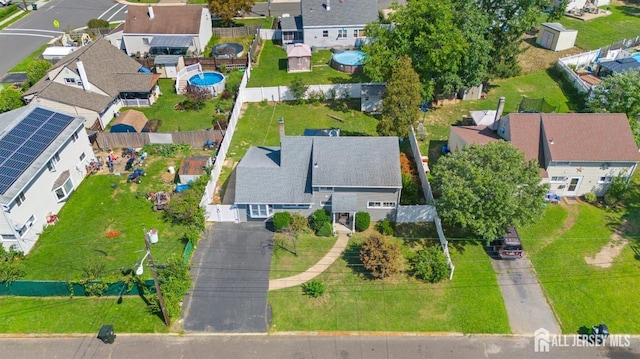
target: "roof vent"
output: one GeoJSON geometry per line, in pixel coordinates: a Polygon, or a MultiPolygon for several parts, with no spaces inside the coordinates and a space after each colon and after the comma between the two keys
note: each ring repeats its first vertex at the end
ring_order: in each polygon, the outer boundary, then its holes
{"type": "Polygon", "coordinates": [[[314,164],[314,168],[318,168],[318,164],[316,161],[314,164]]]}
{"type": "Polygon", "coordinates": [[[326,10],[329,11],[330,11],[330,0],[326,0],[326,10]]]}
{"type": "Polygon", "coordinates": [[[152,20],[155,18],[154,12],[152,7],[150,4],[148,7],[148,11],[149,19],[152,20]]]}

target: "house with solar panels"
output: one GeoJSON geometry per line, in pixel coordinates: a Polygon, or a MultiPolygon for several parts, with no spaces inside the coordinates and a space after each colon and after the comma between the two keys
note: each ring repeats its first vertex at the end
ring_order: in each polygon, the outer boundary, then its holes
{"type": "Polygon", "coordinates": [[[0,114],[0,207],[0,239],[5,248],[13,247],[26,253],[30,251],[38,239],[38,235],[46,225],[53,223],[57,220],[57,214],[69,197],[82,181],[86,174],[85,164],[94,158],[92,149],[84,125],[84,118],[32,104],[31,105],[0,114]]]}
{"type": "Polygon", "coordinates": [[[49,69],[46,75],[23,94],[23,99],[27,102],[34,102],[38,105],[86,118],[85,127],[99,131],[105,128],[122,107],[147,107],[152,105],[160,94],[157,82],[160,75],[153,74],[105,40],[101,38],[94,42],[80,48],[62,59],[49,69]]]}
{"type": "Polygon", "coordinates": [[[129,6],[127,12],[127,16],[125,22],[113,30],[106,38],[115,46],[131,56],[164,55],[185,55],[191,53],[202,54],[212,36],[212,28],[211,15],[209,9],[203,6],[152,6],[147,7],[141,6],[129,6]]]}

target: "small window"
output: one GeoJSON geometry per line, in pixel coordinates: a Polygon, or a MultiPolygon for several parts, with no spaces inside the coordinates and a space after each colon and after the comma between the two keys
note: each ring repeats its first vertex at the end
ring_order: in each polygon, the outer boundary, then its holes
{"type": "Polygon", "coordinates": [[[555,166],[562,167],[566,167],[571,165],[571,162],[567,161],[557,161],[559,162],[555,162],[555,166]]]}
{"type": "Polygon", "coordinates": [[[363,29],[354,29],[353,32],[353,37],[356,38],[360,38],[365,37],[365,30],[363,29]]]}
{"type": "Polygon", "coordinates": [[[347,30],[345,29],[339,29],[338,32],[338,39],[343,38],[347,38],[347,30]]]}
{"type": "Polygon", "coordinates": [[[329,33],[328,30],[323,30],[322,36],[323,38],[327,38],[329,37],[329,33]]]}
{"type": "Polygon", "coordinates": [[[79,156],[79,160],[82,161],[84,160],[86,156],[84,152],[79,156]]]}
{"type": "Polygon", "coordinates": [[[553,183],[561,183],[565,181],[565,177],[563,176],[552,176],[550,182],[553,183]]]}
{"type": "Polygon", "coordinates": [[[60,160],[59,154],[60,153],[56,152],[47,164],[47,169],[48,167],[49,171],[54,172],[56,171],[56,165],[60,160]]]}
{"type": "Polygon", "coordinates": [[[16,203],[19,207],[20,206],[25,202],[26,198],[23,192],[20,192],[16,199],[16,203]]]}
{"type": "Polygon", "coordinates": [[[318,187],[318,192],[334,192],[334,187],[318,187]]]}
{"type": "Polygon", "coordinates": [[[76,142],[77,141],[79,137],[77,132],[73,133],[71,137],[73,142],[76,142]]]}
{"type": "Polygon", "coordinates": [[[54,192],[58,201],[61,201],[65,199],[70,195],[73,190],[73,184],[70,177],[64,183],[63,185],[55,189],[54,192]]]}
{"type": "Polygon", "coordinates": [[[76,82],[75,78],[64,78],[65,85],[66,84],[75,84],[76,82]]]}
{"type": "Polygon", "coordinates": [[[271,205],[249,205],[250,209],[250,216],[253,218],[267,218],[273,215],[273,206],[271,205]]]}
{"type": "Polygon", "coordinates": [[[367,207],[370,208],[395,208],[396,206],[396,202],[386,202],[374,201],[370,201],[367,203],[367,207]]]}
{"type": "Polygon", "coordinates": [[[32,215],[22,227],[17,230],[20,237],[24,237],[24,236],[31,228],[35,222],[36,221],[35,216],[32,215]]]}
{"type": "Polygon", "coordinates": [[[145,45],[149,45],[149,38],[142,38],[143,44],[145,45]]]}
{"type": "Polygon", "coordinates": [[[283,204],[282,207],[284,209],[309,209],[311,205],[307,204],[283,204]]]}
{"type": "Polygon", "coordinates": [[[611,176],[602,176],[601,178],[600,176],[598,183],[603,184],[608,184],[612,183],[613,177],[611,176]]]}

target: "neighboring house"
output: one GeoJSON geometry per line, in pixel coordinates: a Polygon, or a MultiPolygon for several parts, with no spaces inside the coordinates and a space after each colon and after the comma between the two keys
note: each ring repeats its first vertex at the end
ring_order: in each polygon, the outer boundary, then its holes
{"type": "Polygon", "coordinates": [[[601,77],[609,76],[615,73],[623,72],[628,71],[634,69],[640,69],[640,58],[627,57],[625,58],[619,58],[615,60],[611,61],[600,62],[598,66],[597,75],[601,77]]]}
{"type": "Polygon", "coordinates": [[[175,55],[202,54],[212,36],[212,24],[210,12],[207,7],[198,5],[188,6],[150,6],[132,6],[128,7],[126,20],[123,25],[116,28],[106,37],[114,46],[125,51],[130,56],[163,55],[175,55]]]}
{"type": "Polygon", "coordinates": [[[61,59],[47,73],[44,78],[36,83],[23,94],[23,98],[28,102],[33,102],[62,112],[73,113],[86,119],[85,127],[95,130],[103,130],[123,106],[136,107],[150,106],[154,103],[160,92],[157,82],[159,76],[146,72],[139,63],[112,46],[104,39],[100,38],[96,41],[75,51],[61,59]]]}
{"type": "MultiPolygon", "coordinates": [[[[586,6],[590,7],[594,7],[605,6],[610,4],[610,0],[569,0],[569,2],[567,3],[565,11],[568,12],[572,12],[580,10],[586,7],[586,6]]],[[[553,0],[552,5],[553,7],[557,6],[561,4],[562,0],[553,0]]]]}
{"type": "Polygon", "coordinates": [[[599,197],[605,194],[613,178],[621,173],[628,177],[633,174],[640,157],[626,114],[590,113],[552,114],[547,113],[514,113],[503,117],[491,126],[451,126],[448,149],[454,152],[469,144],[484,144],[492,141],[506,140],[523,152],[527,160],[534,160],[538,162],[543,183],[549,183],[551,192],[561,196],[575,197],[583,195],[588,192],[595,192],[599,197]]]}
{"type": "Polygon", "coordinates": [[[0,115],[0,127],[3,131],[0,135],[0,203],[2,210],[0,217],[0,238],[5,249],[13,246],[27,254],[36,242],[44,226],[56,220],[55,216],[75,189],[79,186],[86,174],[85,165],[94,158],[84,125],[84,118],[62,113],[33,104],[0,115]]]}
{"type": "Polygon", "coordinates": [[[399,142],[397,137],[376,137],[284,136],[284,123],[280,122],[281,147],[251,146],[236,168],[235,204],[239,210],[240,220],[264,220],[281,211],[296,212],[306,216],[319,209],[324,209],[330,212],[334,223],[339,222],[352,229],[355,213],[359,211],[369,212],[373,221],[395,218],[402,187],[399,142]]]}
{"type": "Polygon", "coordinates": [[[184,158],[179,168],[178,173],[179,180],[181,184],[185,184],[191,181],[194,181],[202,175],[206,173],[206,169],[212,166],[213,162],[211,157],[207,156],[189,156],[184,158]]]}
{"type": "Polygon", "coordinates": [[[556,22],[557,23],[541,23],[539,31],[537,36],[536,43],[547,49],[554,51],[561,51],[573,48],[578,34],[578,30],[568,29],[561,24],[556,22]]]}
{"type": "Polygon", "coordinates": [[[110,132],[113,133],[125,133],[129,132],[134,133],[148,132],[148,129],[146,127],[148,120],[144,113],[140,111],[134,110],[128,110],[119,114],[116,119],[111,125],[110,132]]]}
{"type": "Polygon", "coordinates": [[[366,40],[364,28],[369,23],[378,20],[378,6],[376,0],[360,0],[356,1],[350,0],[300,0],[302,22],[303,42],[311,47],[324,48],[329,48],[337,46],[344,47],[358,47],[364,44],[366,40]]]}
{"type": "Polygon", "coordinates": [[[368,113],[377,114],[382,113],[383,106],[383,102],[382,98],[386,89],[386,84],[362,84],[361,89],[361,111],[368,113]]]}

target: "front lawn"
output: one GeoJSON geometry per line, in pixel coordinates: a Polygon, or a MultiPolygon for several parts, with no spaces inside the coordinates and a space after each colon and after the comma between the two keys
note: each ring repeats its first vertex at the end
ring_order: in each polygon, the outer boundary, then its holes
{"type": "Polygon", "coordinates": [[[9,297],[0,297],[0,315],[3,319],[0,323],[0,333],[30,333],[35,334],[66,333],[90,333],[97,334],[102,324],[113,324],[115,333],[167,333],[168,329],[164,325],[162,319],[155,315],[151,315],[147,310],[147,304],[138,296],[125,296],[120,302],[116,297],[94,298],[76,297],[72,298],[60,297],[43,298],[31,297],[9,297]]]}
{"type": "MultiPolygon", "coordinates": [[[[524,247],[532,262],[555,313],[559,320],[563,333],[575,333],[582,326],[588,327],[603,322],[607,324],[612,333],[640,333],[640,322],[632,319],[640,316],[640,308],[637,304],[640,300],[640,293],[637,289],[640,285],[640,277],[638,239],[633,239],[614,260],[610,267],[603,268],[587,263],[585,257],[593,257],[611,241],[611,236],[622,219],[628,220],[628,231],[637,228],[637,209],[614,212],[583,203],[570,205],[570,211],[560,206],[548,207],[544,218],[539,224],[520,229],[524,247]]],[[[636,198],[632,203],[638,203],[636,198]]]]}
{"type": "Polygon", "coordinates": [[[247,87],[289,86],[294,78],[302,79],[305,84],[328,84],[368,82],[363,74],[356,74],[352,75],[338,71],[330,67],[329,63],[332,53],[328,50],[319,50],[312,53],[312,71],[299,73],[287,73],[287,59],[286,50],[272,41],[264,41],[263,46],[259,60],[259,64],[251,69],[251,78],[247,87]]]}
{"type": "MultiPolygon", "coordinates": [[[[79,280],[86,279],[84,271],[94,268],[98,273],[98,277],[116,276],[128,269],[135,269],[145,253],[143,229],[157,228],[159,232],[159,242],[152,247],[154,259],[157,263],[165,263],[172,255],[181,256],[185,245],[182,239],[184,228],[172,225],[163,219],[163,212],[152,212],[152,202],[145,198],[145,193],[163,190],[171,190],[172,186],[161,179],[169,166],[178,166],[179,159],[154,158],[154,155],[146,161],[144,169],[147,173],[141,184],[126,183],[127,173],[117,176],[110,174],[99,174],[88,177],[70,197],[58,215],[59,219],[58,223],[45,229],[34,247],[24,261],[26,273],[25,279],[38,280],[79,280]],[[106,233],[118,231],[119,235],[109,238],[106,233]]],[[[144,276],[150,278],[150,271],[146,270],[144,276]]]]}
{"type": "MultiPolygon", "coordinates": [[[[452,259],[456,267],[453,280],[435,284],[427,284],[405,274],[398,275],[381,280],[372,280],[365,276],[359,258],[359,248],[362,238],[354,237],[341,257],[316,279],[326,284],[326,292],[321,298],[313,299],[303,295],[301,288],[297,287],[268,292],[268,299],[273,311],[272,331],[413,331],[417,332],[432,331],[448,331],[470,333],[510,333],[509,324],[501,293],[489,259],[480,244],[468,242],[458,247],[460,251],[452,249],[452,259]]],[[[404,243],[404,251],[410,244],[404,243]]]]}
{"type": "Polygon", "coordinates": [[[373,117],[359,111],[359,101],[352,101],[349,111],[344,112],[340,109],[333,109],[332,101],[325,104],[315,105],[311,104],[299,105],[293,105],[285,103],[249,103],[244,114],[239,121],[235,131],[228,155],[236,161],[240,160],[250,146],[279,146],[279,131],[278,118],[282,117],[284,121],[286,134],[291,136],[302,135],[305,129],[341,128],[341,135],[350,135],[371,136],[376,134],[376,126],[378,121],[373,117]],[[341,118],[344,122],[339,121],[328,116],[332,115],[341,118]]]}
{"type": "Polygon", "coordinates": [[[578,33],[575,46],[585,50],[593,50],[627,38],[633,38],[638,36],[640,27],[640,7],[636,6],[619,4],[610,6],[611,15],[587,21],[583,21],[564,16],[560,21],[561,24],[570,29],[578,30],[578,33]]]}
{"type": "Polygon", "coordinates": [[[270,279],[286,278],[303,272],[310,268],[326,255],[336,242],[336,237],[318,237],[310,233],[308,234],[300,234],[296,240],[295,244],[291,241],[290,237],[280,234],[276,234],[275,239],[275,245],[271,261],[270,279]]]}

